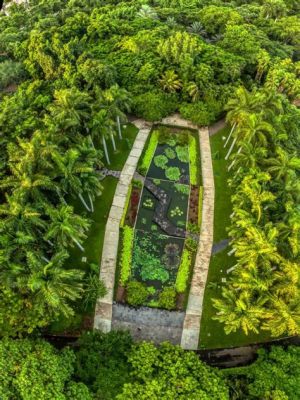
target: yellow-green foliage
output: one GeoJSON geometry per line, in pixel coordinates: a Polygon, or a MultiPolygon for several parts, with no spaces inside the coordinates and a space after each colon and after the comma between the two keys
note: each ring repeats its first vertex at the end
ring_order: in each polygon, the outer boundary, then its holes
{"type": "Polygon", "coordinates": [[[125,205],[123,212],[123,213],[120,223],[120,227],[124,227],[124,225],[127,213],[129,203],[131,195],[132,189],[132,185],[130,185],[127,195],[125,205]]]}
{"type": "Polygon", "coordinates": [[[152,133],[146,150],[139,168],[139,170],[142,174],[146,175],[154,155],[157,145],[159,136],[159,132],[160,131],[156,130],[152,132],[152,133]]]}
{"type": "Polygon", "coordinates": [[[203,199],[203,186],[200,186],[199,191],[199,195],[198,212],[198,224],[199,228],[201,228],[202,218],[203,199]]]}
{"type": "Polygon", "coordinates": [[[123,245],[121,259],[120,285],[125,286],[129,279],[131,275],[132,252],[133,248],[134,236],[134,230],[131,226],[125,225],[123,229],[123,245]]]}
{"type": "Polygon", "coordinates": [[[190,173],[190,183],[193,185],[197,185],[197,181],[198,181],[197,177],[198,173],[197,158],[197,142],[195,137],[191,135],[189,135],[189,153],[190,173]]]}
{"type": "Polygon", "coordinates": [[[189,251],[190,250],[184,249],[182,256],[181,261],[178,272],[175,285],[176,291],[179,293],[184,293],[187,287],[190,269],[191,263],[191,255],[189,251]]]}

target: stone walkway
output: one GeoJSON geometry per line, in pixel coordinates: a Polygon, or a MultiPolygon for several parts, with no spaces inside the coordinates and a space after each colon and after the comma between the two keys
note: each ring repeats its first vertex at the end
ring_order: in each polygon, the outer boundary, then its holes
{"type": "Polygon", "coordinates": [[[209,127],[209,135],[212,136],[217,133],[226,126],[226,123],[225,118],[219,121],[218,121],[209,127]]]}
{"type": "Polygon", "coordinates": [[[161,310],[158,309],[145,307],[133,308],[126,305],[118,304],[113,304],[113,317],[112,328],[119,330],[129,330],[133,338],[139,341],[143,340],[152,341],[157,344],[166,341],[179,345],[181,341],[181,337],[185,314],[185,312],[161,310]]]}
{"type": "Polygon", "coordinates": [[[227,248],[229,244],[230,240],[231,239],[224,239],[219,242],[214,244],[212,250],[212,255],[218,254],[220,252],[227,248]]]}
{"type": "Polygon", "coordinates": [[[120,175],[120,178],[116,190],[106,225],[102,256],[100,270],[100,277],[107,289],[107,294],[102,298],[97,301],[95,309],[94,328],[106,332],[111,331],[112,317],[112,312],[113,296],[115,280],[115,273],[117,261],[117,257],[119,237],[119,227],[126,203],[126,198],[129,188],[131,182],[135,172],[139,158],[142,152],[152,126],[145,121],[141,120],[136,120],[132,122],[140,129],[127,160],[120,175]]]}

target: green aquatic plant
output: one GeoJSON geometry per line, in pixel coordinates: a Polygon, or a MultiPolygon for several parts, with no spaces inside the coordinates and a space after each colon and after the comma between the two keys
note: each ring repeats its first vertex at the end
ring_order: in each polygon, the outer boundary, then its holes
{"type": "Polygon", "coordinates": [[[174,159],[176,158],[176,154],[174,150],[172,148],[168,147],[169,148],[166,148],[164,152],[165,154],[168,158],[169,159],[174,159]]]}
{"type": "Polygon", "coordinates": [[[155,166],[162,169],[166,169],[167,168],[166,166],[168,162],[168,158],[164,155],[159,155],[154,157],[154,162],[155,166]]]}
{"type": "Polygon", "coordinates": [[[170,211],[170,213],[171,217],[180,216],[181,216],[185,213],[177,206],[175,208],[170,211]]]}
{"type": "Polygon", "coordinates": [[[169,167],[165,170],[165,174],[167,178],[168,179],[174,181],[178,181],[180,179],[181,173],[179,168],[177,167],[169,167]]]}
{"type": "Polygon", "coordinates": [[[178,183],[175,183],[174,186],[177,192],[181,193],[182,194],[189,195],[190,189],[191,188],[187,185],[182,184],[178,183]]]}
{"type": "Polygon", "coordinates": [[[179,160],[184,163],[188,163],[189,161],[189,150],[187,145],[177,145],[175,149],[176,149],[176,153],[179,160]]]}

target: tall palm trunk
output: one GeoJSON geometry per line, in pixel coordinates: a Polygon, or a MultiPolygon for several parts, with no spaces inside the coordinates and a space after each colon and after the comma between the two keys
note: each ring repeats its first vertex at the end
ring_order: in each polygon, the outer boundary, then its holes
{"type": "Polygon", "coordinates": [[[122,134],[120,121],[120,117],[118,115],[116,119],[117,120],[117,124],[118,132],[120,140],[122,140],[122,134]]]}
{"type": "Polygon", "coordinates": [[[78,196],[84,206],[87,210],[88,211],[90,212],[91,210],[88,206],[83,197],[81,193],[78,195],[78,196]]]}
{"type": "Polygon", "coordinates": [[[112,146],[113,144],[113,150],[116,151],[116,147],[115,140],[113,134],[109,135],[111,136],[112,146]]]}
{"type": "Polygon", "coordinates": [[[110,165],[110,161],[107,148],[106,141],[104,136],[102,136],[102,142],[103,146],[106,159],[108,165],[110,165]]]}
{"type": "Polygon", "coordinates": [[[225,160],[228,160],[229,156],[230,156],[235,144],[237,140],[237,138],[235,138],[232,143],[230,148],[229,149],[229,150],[225,158],[225,160]]]}
{"type": "Polygon", "coordinates": [[[236,126],[236,122],[235,121],[234,125],[233,125],[231,130],[225,142],[224,147],[224,149],[227,145],[234,131],[236,126]]]}
{"type": "Polygon", "coordinates": [[[78,241],[78,240],[73,237],[71,237],[71,238],[77,246],[83,253],[85,249],[83,247],[78,241]]]}
{"type": "Polygon", "coordinates": [[[228,252],[227,255],[230,256],[234,254],[236,250],[234,247],[233,249],[228,252]]]}
{"type": "MultiPolygon", "coordinates": [[[[228,169],[228,173],[234,165],[236,161],[236,157],[229,166],[228,169]]],[[[241,154],[240,153],[242,149],[242,147],[240,147],[237,152],[237,154],[241,154]]]]}
{"type": "Polygon", "coordinates": [[[89,192],[88,191],[89,202],[90,200],[91,211],[94,212],[94,207],[92,198],[89,192]]]}

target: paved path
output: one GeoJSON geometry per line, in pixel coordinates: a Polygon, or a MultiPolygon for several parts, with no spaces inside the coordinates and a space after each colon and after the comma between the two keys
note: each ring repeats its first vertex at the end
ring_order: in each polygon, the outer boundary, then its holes
{"type": "Polygon", "coordinates": [[[230,240],[231,239],[225,239],[219,242],[214,244],[212,250],[212,255],[218,254],[220,252],[227,248],[229,244],[230,240]]]}
{"type": "Polygon", "coordinates": [[[146,121],[140,120],[136,120],[132,122],[140,129],[127,160],[120,175],[120,178],[116,190],[106,225],[102,256],[100,270],[100,277],[107,289],[107,294],[102,298],[97,301],[95,309],[94,328],[107,332],[111,331],[112,317],[112,312],[113,296],[115,280],[115,273],[117,261],[117,257],[119,237],[119,227],[126,203],[126,197],[139,159],[149,134],[151,127],[146,121]]]}
{"type": "Polygon", "coordinates": [[[225,118],[215,123],[209,127],[209,135],[212,136],[217,133],[226,126],[226,123],[225,118]]]}
{"type": "Polygon", "coordinates": [[[199,133],[203,187],[204,192],[203,195],[202,221],[196,258],[186,312],[181,340],[181,347],[192,350],[198,349],[203,300],[208,271],[209,267],[213,241],[214,205],[214,198],[215,194],[213,169],[212,164],[210,143],[209,132],[208,128],[199,128],[188,121],[184,120],[177,114],[164,119],[162,123],[176,125],[188,128],[197,129],[199,133]]]}
{"type": "Polygon", "coordinates": [[[185,314],[185,312],[161,310],[158,309],[145,307],[133,308],[126,305],[118,304],[113,304],[113,317],[112,328],[119,330],[129,330],[133,338],[138,341],[143,340],[152,341],[157,344],[166,341],[179,345],[181,341],[181,337],[185,314]]]}

